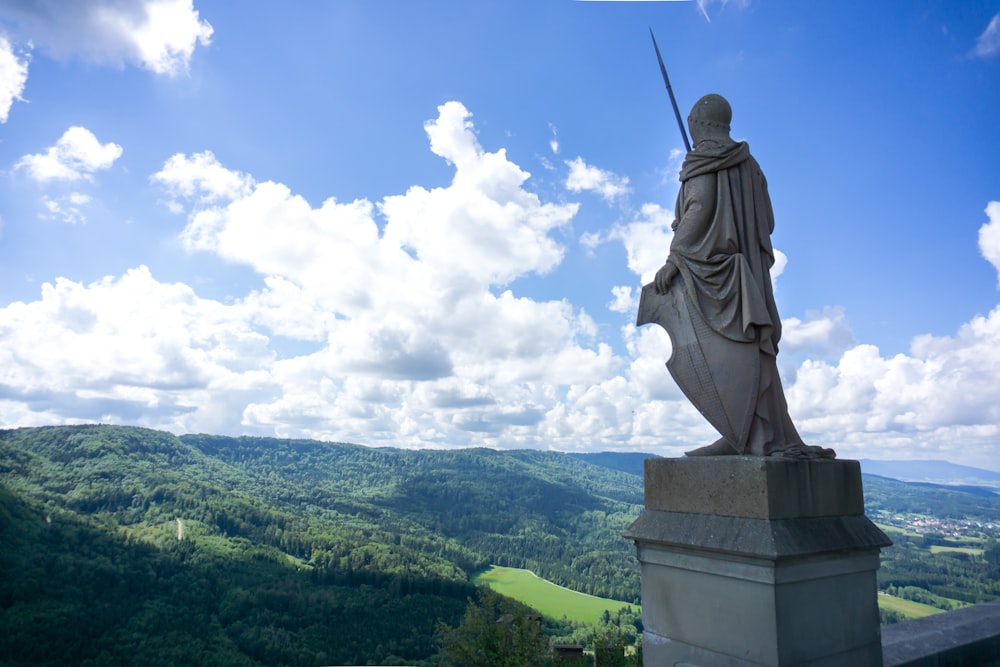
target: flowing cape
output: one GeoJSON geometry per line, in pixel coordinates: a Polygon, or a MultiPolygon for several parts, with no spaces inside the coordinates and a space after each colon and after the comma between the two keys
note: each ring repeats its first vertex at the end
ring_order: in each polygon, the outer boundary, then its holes
{"type": "Polygon", "coordinates": [[[696,204],[710,208],[709,217],[694,229],[677,230],[670,249],[670,257],[684,278],[684,283],[692,302],[710,327],[719,334],[735,342],[756,342],[764,353],[775,355],[780,337],[780,321],[774,301],[769,271],[775,260],[770,238],[774,225],[774,218],[765,178],[745,141],[707,149],[699,149],[688,153],[680,174],[681,188],[678,196],[675,225],[684,225],[687,209],[696,204]],[[715,190],[709,202],[698,201],[689,190],[692,179],[708,174],[715,174],[715,190]]]}
{"type": "Polygon", "coordinates": [[[739,454],[745,452],[761,386],[761,355],[776,356],[781,324],[775,306],[769,272],[774,261],[770,238],[774,222],[766,181],[747,144],[742,142],[689,151],[683,166],[669,260],[679,271],[666,294],[657,294],[653,284],[643,287],[636,324],[658,323],[669,333],[673,349],[667,367],[683,393],[739,454]],[[695,180],[710,173],[714,178],[695,180]]]}

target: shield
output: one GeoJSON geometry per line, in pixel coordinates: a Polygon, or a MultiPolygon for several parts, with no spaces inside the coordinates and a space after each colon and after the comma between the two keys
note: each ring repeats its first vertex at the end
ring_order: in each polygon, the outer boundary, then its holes
{"type": "Polygon", "coordinates": [[[666,294],[657,294],[654,283],[642,288],[636,326],[652,323],[661,325],[669,335],[673,350],[666,366],[683,393],[700,412],[741,455],[744,451],[756,402],[760,372],[760,352],[756,343],[740,343],[721,336],[706,323],[700,312],[692,303],[682,278],[679,274],[674,280],[666,294]]]}

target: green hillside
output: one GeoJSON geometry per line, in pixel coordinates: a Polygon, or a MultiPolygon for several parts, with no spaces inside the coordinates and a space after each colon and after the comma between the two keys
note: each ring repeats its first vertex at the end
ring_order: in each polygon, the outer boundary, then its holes
{"type": "MultiPolygon", "coordinates": [[[[458,624],[475,589],[473,581],[491,565],[530,570],[565,589],[635,605],[640,602],[636,551],[621,535],[642,508],[641,454],[576,456],[552,452],[487,450],[413,451],[311,441],[170,434],[140,428],[87,425],[0,430],[0,665],[68,664],[229,665],[436,664],[434,635],[439,623],[458,624]]],[[[916,606],[892,601],[884,613],[887,622],[927,608],[945,609],[1000,597],[999,497],[989,491],[913,485],[865,475],[866,512],[891,531],[895,546],[883,552],[879,589],[916,606]]],[[[544,629],[549,636],[588,641],[594,630],[549,618],[544,629]]],[[[634,633],[639,624],[633,615],[612,610],[601,618],[634,633]]]]}
{"type": "Polygon", "coordinates": [[[631,548],[619,535],[639,511],[641,479],[554,453],[477,451],[415,452],[306,441],[173,435],[144,429],[101,425],[0,430],[0,664],[366,664],[410,664],[433,657],[435,624],[458,622],[474,589],[470,579],[491,561],[531,568],[564,585],[612,597],[638,598],[637,568],[631,548]]]}

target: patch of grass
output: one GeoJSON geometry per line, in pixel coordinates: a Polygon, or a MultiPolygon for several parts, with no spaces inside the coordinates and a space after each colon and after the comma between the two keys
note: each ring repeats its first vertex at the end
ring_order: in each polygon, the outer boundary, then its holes
{"type": "Polygon", "coordinates": [[[916,532],[877,522],[873,522],[878,528],[887,533],[894,533],[914,537],[921,537],[921,534],[916,532]]]}
{"type": "Polygon", "coordinates": [[[981,556],[984,551],[982,548],[934,545],[933,545],[930,548],[930,552],[933,554],[945,552],[953,552],[964,553],[973,556],[981,556]]]}
{"type": "Polygon", "coordinates": [[[602,598],[581,593],[559,586],[537,576],[528,570],[494,566],[474,579],[477,585],[486,585],[501,594],[517,600],[537,610],[547,617],[560,619],[564,616],[569,620],[584,623],[595,623],[600,619],[604,611],[615,612],[619,609],[630,606],[639,614],[639,608],[624,602],[602,598]]]}
{"type": "Polygon", "coordinates": [[[879,607],[898,612],[909,618],[919,618],[943,612],[943,610],[924,604],[900,598],[880,592],[878,595],[878,601],[879,607]]]}

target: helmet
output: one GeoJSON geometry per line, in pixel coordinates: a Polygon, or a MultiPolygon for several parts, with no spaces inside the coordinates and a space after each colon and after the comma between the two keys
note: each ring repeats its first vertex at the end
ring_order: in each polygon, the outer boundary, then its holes
{"type": "Polygon", "coordinates": [[[716,94],[708,94],[699,99],[692,109],[688,117],[688,123],[694,133],[693,126],[697,125],[706,128],[723,129],[727,134],[730,130],[730,124],[732,117],[732,110],[730,105],[724,97],[716,94]]]}

